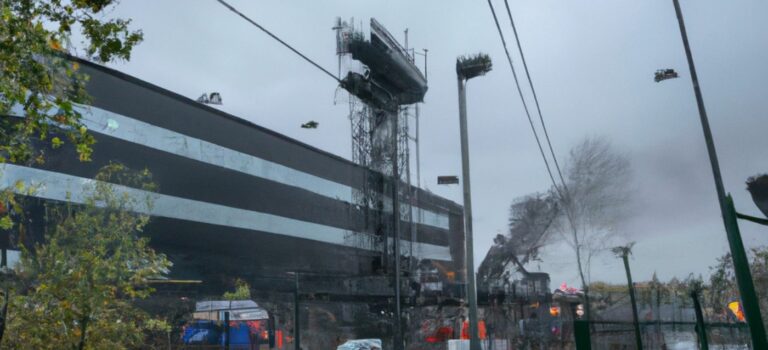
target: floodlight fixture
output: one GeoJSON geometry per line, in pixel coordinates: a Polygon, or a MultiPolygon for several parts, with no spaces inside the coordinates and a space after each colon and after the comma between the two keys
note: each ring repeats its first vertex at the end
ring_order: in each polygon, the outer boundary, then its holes
{"type": "Polygon", "coordinates": [[[318,127],[319,123],[313,120],[308,121],[308,122],[301,124],[301,128],[308,129],[315,129],[318,127]]]}
{"type": "Polygon", "coordinates": [[[216,92],[213,92],[209,94],[204,93],[199,97],[195,100],[199,103],[217,105],[222,105],[222,99],[220,93],[216,92]]]}
{"type": "Polygon", "coordinates": [[[214,92],[210,94],[209,98],[210,102],[209,101],[210,104],[221,105],[222,103],[222,99],[220,93],[216,92],[214,92]]]}
{"type": "Polygon", "coordinates": [[[481,53],[470,56],[462,56],[457,59],[456,66],[456,70],[457,74],[461,79],[466,80],[479,76],[484,75],[492,70],[492,62],[488,54],[481,53]]]}
{"type": "Polygon", "coordinates": [[[438,185],[445,185],[458,184],[459,180],[458,176],[455,176],[452,175],[448,176],[439,176],[437,177],[437,181],[438,185]]]}
{"type": "Polygon", "coordinates": [[[673,69],[668,68],[666,69],[660,69],[655,72],[654,81],[658,83],[664,80],[672,79],[677,78],[679,77],[678,73],[673,69]]]}

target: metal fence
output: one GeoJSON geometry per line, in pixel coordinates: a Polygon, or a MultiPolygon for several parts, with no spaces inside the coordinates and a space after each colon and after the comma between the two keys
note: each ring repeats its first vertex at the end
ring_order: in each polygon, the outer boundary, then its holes
{"type": "MultiPolygon", "coordinates": [[[[610,350],[629,350],[636,349],[634,324],[630,321],[597,321],[593,322],[577,321],[579,323],[569,322],[563,322],[557,327],[552,328],[558,332],[542,333],[521,332],[507,335],[508,350],[567,350],[571,349],[610,350]],[[586,341],[577,346],[579,331],[587,333],[586,341]]],[[[644,350],[687,350],[700,349],[697,330],[695,322],[665,322],[643,321],[640,325],[641,339],[644,350]]],[[[751,349],[749,330],[745,323],[706,323],[705,327],[710,350],[742,350],[751,349]]]]}
{"type": "MultiPolygon", "coordinates": [[[[643,349],[699,349],[699,337],[695,322],[648,321],[644,321],[639,324],[643,349]]],[[[622,321],[599,321],[587,323],[590,334],[591,348],[595,350],[635,349],[635,331],[632,322],[622,321]]],[[[707,323],[705,328],[710,349],[749,349],[750,338],[747,326],[743,323],[707,323]]]]}

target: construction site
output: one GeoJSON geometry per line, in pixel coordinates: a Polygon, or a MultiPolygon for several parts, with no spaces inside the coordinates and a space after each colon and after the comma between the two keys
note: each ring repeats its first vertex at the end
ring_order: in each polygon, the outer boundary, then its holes
{"type": "MultiPolygon", "coordinates": [[[[440,323],[459,323],[465,292],[464,248],[462,206],[427,192],[411,182],[411,148],[416,134],[408,128],[410,118],[418,118],[418,105],[428,90],[426,76],[416,67],[414,55],[399,44],[375,18],[370,21],[370,39],[339,18],[336,28],[338,60],[351,67],[339,84],[348,94],[352,162],[345,160],[207,106],[216,98],[192,100],[110,69],[72,57],[90,78],[87,88],[93,104],[77,106],[86,127],[93,132],[100,149],[89,163],[70,163],[75,150],[64,148],[50,153],[47,163],[33,167],[5,165],[4,180],[45,184],[45,188],[31,195],[28,213],[31,223],[26,238],[41,240],[45,235],[47,207],[68,203],[83,204],[84,189],[78,187],[95,176],[101,168],[116,161],[132,169],[148,169],[160,190],[152,193],[132,188],[121,188],[128,196],[152,196],[153,208],[144,210],[153,218],[145,231],[153,246],[174,264],[166,278],[152,282],[158,292],[144,303],[156,313],[188,311],[195,301],[210,300],[232,288],[238,280],[247,281],[255,301],[270,312],[271,331],[292,336],[297,314],[305,330],[304,343],[310,348],[329,348],[337,340],[376,336],[390,341],[401,327],[414,345],[424,343],[430,329],[410,332],[414,325],[428,321],[435,330],[440,323]],[[432,317],[445,305],[445,316],[432,317]],[[412,315],[402,319],[397,314],[412,315]]],[[[279,344],[293,343],[281,338],[279,344]]]]}
{"type": "Polygon", "coordinates": [[[766,56],[733,40],[690,41],[682,10],[690,5],[694,38],[718,37],[702,24],[715,18],[732,23],[734,33],[758,33],[764,22],[748,20],[759,11],[712,4],[661,4],[583,6],[493,1],[477,4],[338,5],[248,4],[220,0],[194,4],[118,5],[116,1],[1,1],[0,6],[0,323],[0,349],[196,349],[301,350],[768,349],[768,338],[762,317],[768,304],[768,242],[763,234],[768,221],[768,177],[763,159],[746,150],[765,148],[763,102],[747,73],[719,68],[743,65],[763,74],[749,58],[766,56]],[[706,108],[691,46],[704,48],[702,70],[712,84],[712,126],[706,108]],[[157,20],[160,12],[191,20],[171,25],[157,20]],[[145,26],[149,48],[131,53],[143,39],[145,26]],[[724,145],[718,158],[714,136],[724,145]]]}

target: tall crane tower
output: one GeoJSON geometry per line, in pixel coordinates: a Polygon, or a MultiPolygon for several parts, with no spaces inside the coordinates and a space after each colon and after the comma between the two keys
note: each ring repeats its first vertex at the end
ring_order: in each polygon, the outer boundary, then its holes
{"type": "Polygon", "coordinates": [[[350,119],[352,135],[352,157],[354,161],[382,175],[379,181],[366,180],[364,188],[355,197],[358,205],[373,209],[381,215],[366,215],[366,229],[379,233],[383,267],[385,272],[392,271],[395,306],[394,328],[395,334],[394,349],[399,350],[403,348],[400,300],[403,287],[401,276],[404,270],[411,270],[411,264],[414,260],[413,247],[414,234],[413,213],[413,191],[410,185],[410,136],[408,132],[409,117],[408,106],[422,101],[427,90],[426,78],[415,65],[413,58],[378,21],[372,18],[370,22],[370,37],[367,41],[362,32],[355,30],[354,24],[338,19],[335,27],[337,38],[337,53],[339,57],[339,79],[341,75],[342,61],[355,61],[358,69],[349,69],[340,84],[350,95],[350,119]],[[410,223],[405,231],[400,228],[403,221],[410,223]],[[411,244],[402,244],[403,237],[411,239],[404,240],[411,244]],[[400,186],[403,181],[408,186],[400,186]],[[391,219],[387,220],[387,213],[391,219]]]}
{"type": "MultiPolygon", "coordinates": [[[[397,197],[402,204],[399,208],[401,220],[409,223],[408,227],[401,231],[401,236],[412,237],[408,242],[413,242],[415,234],[413,202],[415,198],[411,190],[410,143],[417,140],[410,133],[410,120],[413,116],[414,104],[422,101],[427,88],[426,79],[414,64],[414,55],[396,41],[392,35],[375,19],[370,20],[370,39],[366,40],[361,28],[356,28],[353,20],[345,21],[338,17],[333,28],[336,32],[337,52],[339,60],[339,78],[344,73],[342,86],[349,94],[349,114],[351,133],[351,155],[354,162],[382,174],[388,179],[397,176],[406,186],[399,186],[397,197]],[[392,173],[397,168],[397,174],[392,173]]],[[[392,196],[381,195],[391,193],[391,182],[377,183],[376,179],[367,179],[365,188],[353,194],[356,204],[362,208],[371,208],[390,213],[393,205],[392,196]]],[[[376,215],[367,215],[371,231],[383,233],[394,231],[387,223],[376,222],[376,215]]],[[[394,239],[388,244],[383,244],[382,254],[385,268],[390,268],[390,251],[394,249],[394,239]]],[[[401,256],[413,257],[413,244],[402,244],[401,256]]],[[[414,259],[407,259],[408,265],[414,259]]]]}

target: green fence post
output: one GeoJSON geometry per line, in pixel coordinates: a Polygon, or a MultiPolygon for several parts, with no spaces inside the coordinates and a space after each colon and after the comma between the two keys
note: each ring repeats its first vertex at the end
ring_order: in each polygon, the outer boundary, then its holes
{"type": "Polygon", "coordinates": [[[574,320],[574,334],[576,349],[579,350],[591,350],[591,343],[589,322],[584,320],[574,320]]]}
{"type": "Polygon", "coordinates": [[[733,261],[738,285],[744,308],[746,320],[749,326],[752,340],[753,349],[768,349],[768,342],[763,325],[746,254],[738,227],[737,217],[731,196],[726,194],[723,183],[715,146],[704,103],[687,35],[679,0],[673,0],[676,14],[691,76],[691,80],[697,103],[702,128],[713,173],[718,200],[724,221],[733,261]]]}
{"type": "Polygon", "coordinates": [[[752,340],[753,349],[768,349],[768,343],[763,322],[761,317],[761,313],[751,274],[748,260],[738,225],[736,213],[732,197],[729,193],[726,198],[726,211],[724,219],[725,223],[727,236],[731,252],[735,273],[746,321],[749,327],[752,340]]]}
{"type": "Polygon", "coordinates": [[[696,318],[696,326],[698,333],[699,338],[700,350],[709,350],[708,344],[706,326],[704,320],[704,318],[699,299],[699,290],[693,290],[689,293],[693,301],[696,318]]]}
{"type": "Polygon", "coordinates": [[[628,283],[628,287],[632,310],[633,316],[633,325],[635,332],[635,340],[637,349],[643,349],[642,339],[642,335],[640,327],[636,299],[635,294],[635,290],[633,282],[632,283],[631,273],[628,261],[629,247],[625,248],[627,249],[622,249],[622,257],[624,265],[628,283]]]}

